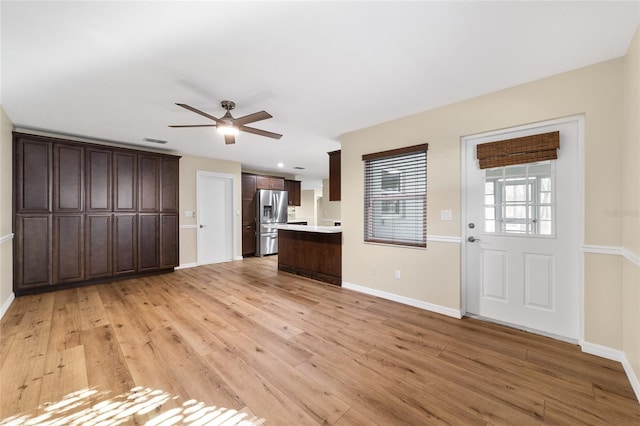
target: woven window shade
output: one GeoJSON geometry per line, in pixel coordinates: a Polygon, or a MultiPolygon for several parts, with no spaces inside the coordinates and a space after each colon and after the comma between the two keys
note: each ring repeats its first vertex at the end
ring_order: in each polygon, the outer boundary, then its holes
{"type": "Polygon", "coordinates": [[[529,163],[548,160],[557,159],[557,149],[559,149],[559,131],[547,133],[481,144],[477,145],[477,157],[479,161],[480,169],[490,168],[529,163]]]}

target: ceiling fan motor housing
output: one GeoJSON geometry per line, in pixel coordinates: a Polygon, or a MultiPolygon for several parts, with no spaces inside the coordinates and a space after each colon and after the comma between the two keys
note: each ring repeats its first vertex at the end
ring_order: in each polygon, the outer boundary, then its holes
{"type": "Polygon", "coordinates": [[[222,102],[221,100],[221,106],[228,111],[233,110],[235,107],[235,103],[232,101],[227,100],[223,100],[222,102]]]}

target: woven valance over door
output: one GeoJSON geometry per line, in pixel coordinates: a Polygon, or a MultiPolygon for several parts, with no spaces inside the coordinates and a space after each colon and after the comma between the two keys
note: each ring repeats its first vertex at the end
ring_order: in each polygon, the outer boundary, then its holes
{"type": "Polygon", "coordinates": [[[559,131],[547,133],[481,144],[477,145],[477,156],[479,163],[480,169],[490,168],[529,163],[547,160],[557,159],[557,149],[559,149],[559,131]]]}

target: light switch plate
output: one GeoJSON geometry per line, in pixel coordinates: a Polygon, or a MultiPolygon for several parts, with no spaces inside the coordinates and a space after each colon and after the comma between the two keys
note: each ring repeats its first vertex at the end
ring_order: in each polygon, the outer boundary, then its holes
{"type": "Polygon", "coordinates": [[[440,214],[442,222],[443,221],[451,221],[452,219],[452,210],[441,210],[440,214]]]}
{"type": "Polygon", "coordinates": [[[185,218],[186,217],[194,217],[194,212],[192,211],[184,211],[185,218]]]}

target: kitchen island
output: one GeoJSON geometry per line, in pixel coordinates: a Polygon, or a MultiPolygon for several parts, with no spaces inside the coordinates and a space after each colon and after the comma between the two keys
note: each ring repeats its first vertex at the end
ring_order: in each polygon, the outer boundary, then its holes
{"type": "Polygon", "coordinates": [[[278,232],[278,269],[284,271],[340,286],[342,281],[341,266],[341,258],[342,236],[341,228],[337,226],[276,225],[278,232]]]}

